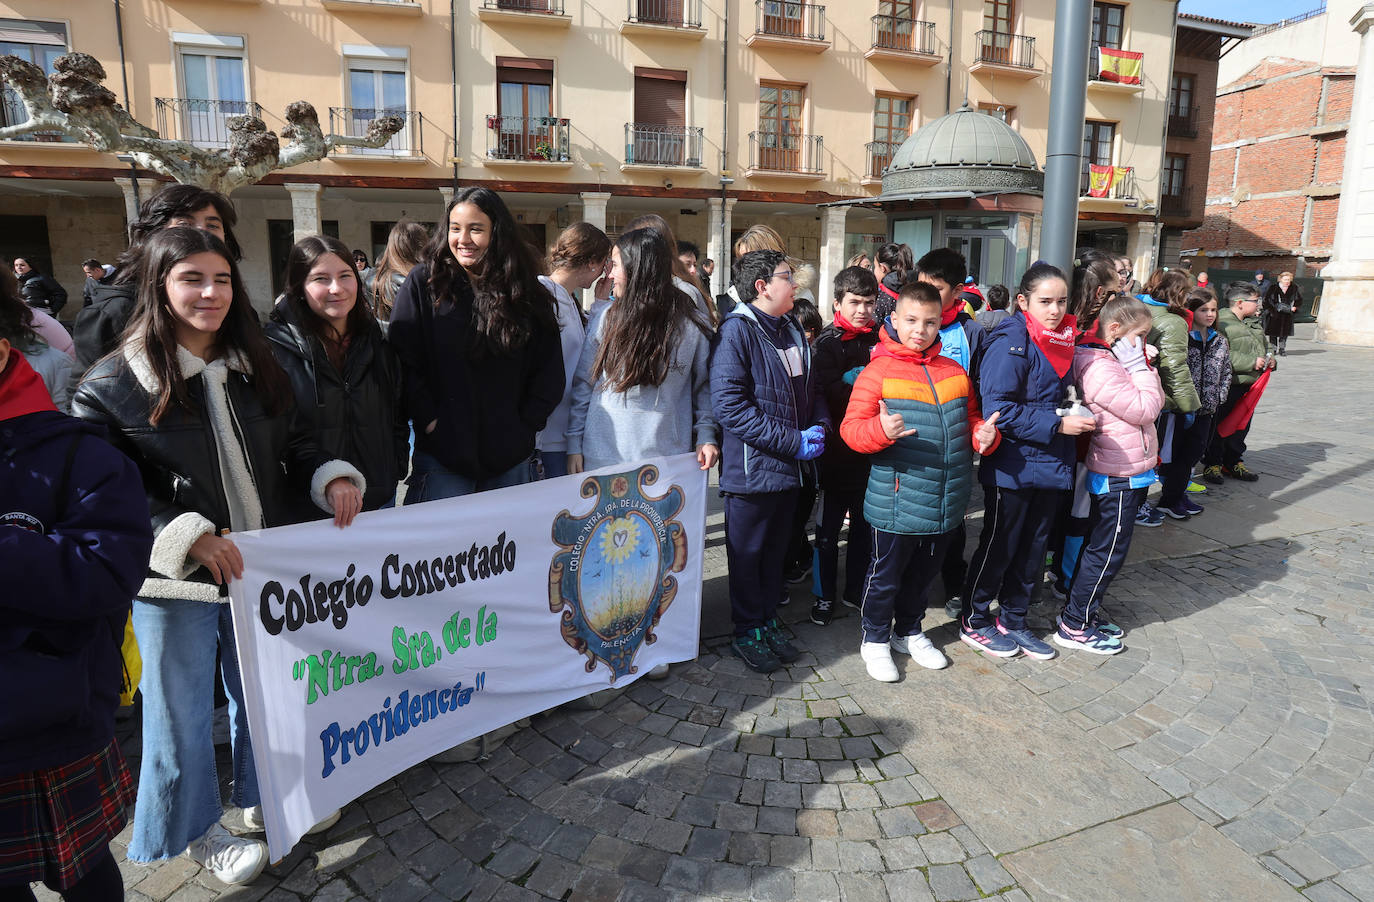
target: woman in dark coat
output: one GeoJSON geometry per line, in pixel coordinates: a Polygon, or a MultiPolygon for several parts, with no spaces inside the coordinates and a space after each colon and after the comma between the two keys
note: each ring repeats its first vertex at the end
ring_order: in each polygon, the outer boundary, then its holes
{"type": "Polygon", "coordinates": [[[1294,281],[1292,272],[1282,272],[1276,282],[1263,295],[1264,329],[1266,336],[1276,343],[1279,356],[1286,356],[1286,339],[1293,334],[1293,321],[1303,300],[1299,286],[1294,281]]]}

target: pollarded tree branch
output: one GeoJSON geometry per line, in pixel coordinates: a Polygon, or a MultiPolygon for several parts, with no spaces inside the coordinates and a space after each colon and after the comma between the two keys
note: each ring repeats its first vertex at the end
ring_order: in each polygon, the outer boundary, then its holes
{"type": "Polygon", "coordinates": [[[285,147],[259,117],[237,116],[226,120],[231,137],[228,149],[206,149],[186,141],[165,138],[131,117],[102,83],[107,74],[99,62],[87,54],[75,52],[58,57],[50,79],[36,65],[13,56],[0,56],[0,78],[20,96],[29,119],[22,123],[0,128],[0,141],[40,132],[59,132],[107,153],[128,153],[142,167],[180,181],[228,194],[238,187],[256,183],[271,172],[324,158],[334,146],[382,147],[406,125],[401,116],[384,116],[372,121],[364,138],[322,133],[314,106],[300,100],[289,105],[286,111],[287,124],[281,136],[289,140],[285,147]]]}

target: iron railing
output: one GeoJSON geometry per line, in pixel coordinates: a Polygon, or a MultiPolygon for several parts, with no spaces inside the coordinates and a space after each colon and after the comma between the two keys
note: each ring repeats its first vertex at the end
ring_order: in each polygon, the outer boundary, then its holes
{"type": "Polygon", "coordinates": [[[824,5],[786,0],[755,0],[756,14],[755,34],[815,41],[826,41],[825,30],[826,18],[824,5]]]}
{"type": "Polygon", "coordinates": [[[629,165],[650,165],[700,167],[702,163],[703,131],[702,127],[675,126],[635,123],[625,123],[625,163],[629,165]]]}
{"type": "Polygon", "coordinates": [[[483,0],[482,8],[486,9],[495,10],[563,15],[565,11],[564,0],[483,0]]]}
{"type": "Polygon", "coordinates": [[[1168,119],[1167,128],[1168,135],[1172,137],[1189,138],[1196,138],[1198,134],[1198,115],[1199,107],[1195,105],[1189,108],[1181,110],[1171,109],[1168,119]]]}
{"type": "Polygon", "coordinates": [[[975,32],[974,58],[976,62],[1028,69],[1035,69],[1035,41],[1034,37],[983,30],[975,32]]]}
{"type": "Polygon", "coordinates": [[[770,171],[815,174],[823,173],[823,140],[821,136],[757,131],[749,133],[749,150],[750,168],[770,171]]]}
{"type": "Polygon", "coordinates": [[[1275,23],[1255,26],[1248,37],[1254,38],[1310,19],[1325,14],[1328,5],[1324,2],[1317,7],[1299,15],[1287,18],[1275,23]]]}
{"type": "Polygon", "coordinates": [[[557,117],[530,117],[491,115],[486,117],[488,136],[488,159],[571,162],[569,119],[557,117]]]}
{"type": "MultiPolygon", "coordinates": [[[[28,112],[18,94],[7,88],[3,90],[3,104],[0,108],[0,128],[23,124],[29,120],[28,112]]],[[[76,143],[77,139],[58,131],[40,131],[12,137],[6,140],[50,143],[76,143]]]]}
{"type": "Polygon", "coordinates": [[[158,133],[164,137],[174,137],[204,147],[228,147],[230,139],[229,120],[239,116],[262,117],[262,107],[255,102],[240,100],[213,100],[178,98],[154,98],[158,133]]]}
{"type": "Polygon", "coordinates": [[[935,23],[915,20],[907,17],[891,15],[875,15],[871,17],[872,27],[872,47],[876,49],[902,51],[934,55],[936,51],[935,23]]]}
{"type": "Polygon", "coordinates": [[[701,0],[627,0],[627,21],[633,23],[699,28],[702,23],[701,0]]]}
{"type": "Polygon", "coordinates": [[[1185,185],[1178,188],[1178,193],[1165,193],[1161,195],[1160,205],[1162,214],[1167,215],[1182,216],[1188,214],[1190,205],[1190,195],[1189,186],[1185,185]]]}
{"type": "Polygon", "coordinates": [[[365,148],[349,146],[336,147],[334,152],[355,155],[397,157],[423,155],[422,132],[422,114],[418,111],[337,107],[330,107],[330,133],[351,137],[363,138],[367,136],[368,129],[374,120],[387,116],[399,116],[405,121],[405,126],[380,148],[365,148]]]}
{"type": "Polygon", "coordinates": [[[900,143],[875,141],[865,144],[867,162],[865,171],[866,177],[880,178],[891,162],[893,156],[901,145],[900,143]]]}
{"type": "MultiPolygon", "coordinates": [[[[1103,198],[1093,198],[1096,199],[1134,199],[1138,197],[1135,176],[1133,167],[1127,167],[1125,173],[1117,175],[1114,179],[1111,187],[1103,198]]],[[[1090,197],[1091,183],[1091,177],[1089,171],[1085,168],[1081,175],[1080,197],[1086,198],[1090,197]]]]}

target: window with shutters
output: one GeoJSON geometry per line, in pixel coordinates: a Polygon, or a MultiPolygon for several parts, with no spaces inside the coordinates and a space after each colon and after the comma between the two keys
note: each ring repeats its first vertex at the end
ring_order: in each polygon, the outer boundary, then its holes
{"type": "Polygon", "coordinates": [[[805,89],[804,85],[764,83],[760,85],[759,118],[759,163],[761,168],[782,171],[798,171],[801,161],[803,128],[802,120],[805,89]]]}
{"type": "MultiPolygon", "coordinates": [[[[13,55],[40,68],[47,75],[53,74],[53,62],[67,51],[67,29],[62,23],[0,18],[0,55],[13,55]]],[[[7,85],[3,88],[3,105],[0,111],[0,127],[25,123],[28,119],[28,115],[18,94],[7,85]]],[[[18,139],[50,142],[68,140],[61,133],[39,132],[18,139]]]]}
{"type": "Polygon", "coordinates": [[[1091,37],[1093,47],[1104,47],[1121,50],[1123,37],[1125,6],[1107,3],[1094,3],[1091,37]]]}
{"type": "Polygon", "coordinates": [[[503,159],[525,159],[537,156],[549,139],[552,111],[553,60],[501,57],[497,56],[497,119],[496,155],[503,159]]]}
{"type": "Polygon", "coordinates": [[[875,97],[873,119],[873,132],[868,175],[872,177],[879,177],[889,164],[892,156],[911,132],[915,107],[915,97],[878,93],[875,97]]]}
{"type": "Polygon", "coordinates": [[[1167,196],[1182,197],[1185,193],[1188,155],[1172,154],[1167,154],[1165,160],[1165,167],[1162,180],[1163,186],[1162,193],[1167,196]]]}
{"type": "Polygon", "coordinates": [[[1113,149],[1115,133],[1115,123],[1089,120],[1085,122],[1084,130],[1081,174],[1082,190],[1086,196],[1090,183],[1089,172],[1089,165],[1113,165],[1113,149]]]}
{"type": "Polygon", "coordinates": [[[1012,0],[985,0],[984,9],[983,30],[1005,35],[1012,35],[1013,13],[1012,0]]]}
{"type": "Polygon", "coordinates": [[[655,165],[685,165],[688,157],[688,131],[686,127],[686,71],[634,67],[634,121],[629,128],[627,162],[655,165]]]}

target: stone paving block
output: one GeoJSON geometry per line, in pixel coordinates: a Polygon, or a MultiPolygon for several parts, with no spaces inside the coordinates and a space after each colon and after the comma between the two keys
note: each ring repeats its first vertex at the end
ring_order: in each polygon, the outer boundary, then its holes
{"type": "Polygon", "coordinates": [[[798,835],[814,837],[834,837],[839,835],[839,828],[836,813],[830,810],[817,809],[813,810],[803,810],[797,813],[796,822],[798,835]]]}
{"type": "Polygon", "coordinates": [[[883,875],[884,883],[890,899],[902,902],[935,902],[925,871],[917,869],[890,872],[883,875]]]}
{"type": "Polygon", "coordinates": [[[739,777],[716,775],[706,780],[700,791],[701,796],[715,801],[732,802],[737,800],[743,786],[743,780],[739,777]]]}
{"type": "Polygon", "coordinates": [[[877,840],[876,845],[889,871],[902,871],[914,868],[925,867],[929,862],[914,836],[903,836],[894,838],[877,840]]]}
{"type": "Polygon", "coordinates": [[[1260,856],[1260,862],[1263,866],[1295,887],[1300,887],[1305,885],[1309,882],[1289,866],[1271,855],[1260,856]]]}
{"type": "Polygon", "coordinates": [[[795,809],[786,807],[772,807],[766,806],[758,809],[757,828],[762,833],[793,835],[797,835],[797,817],[798,813],[795,809]]]}
{"type": "Polygon", "coordinates": [[[783,779],[789,782],[814,784],[821,782],[821,773],[818,763],[800,758],[788,758],[783,760],[783,779]]]}
{"type": "Polygon", "coordinates": [[[881,872],[883,868],[882,858],[876,846],[872,843],[864,841],[840,840],[838,844],[838,848],[841,870],[846,871],[862,871],[881,872]]]}
{"type": "Polygon", "coordinates": [[[984,854],[966,861],[964,867],[982,892],[986,895],[990,895],[1015,884],[1015,880],[998,861],[995,857],[989,854],[984,854]]]}
{"type": "Polygon", "coordinates": [[[674,854],[680,853],[686,846],[692,829],[690,825],[660,818],[655,823],[646,836],[643,842],[657,849],[674,854]]]}
{"type": "Polygon", "coordinates": [[[835,813],[841,837],[848,839],[860,839],[864,840],[877,839],[882,835],[875,816],[871,810],[846,810],[835,813]]]}
{"type": "Polygon", "coordinates": [[[927,875],[931,890],[937,902],[957,902],[980,898],[980,893],[963,868],[956,864],[937,864],[930,867],[927,875]]]}
{"type": "Polygon", "coordinates": [[[780,760],[770,755],[751,755],[747,764],[745,775],[747,779],[770,780],[781,780],[782,769],[780,760]]]}
{"type": "Polygon", "coordinates": [[[770,845],[768,836],[755,833],[737,833],[731,834],[727,851],[726,860],[734,864],[745,865],[763,865],[768,864],[770,857],[770,845]]]}
{"type": "Polygon", "coordinates": [[[859,783],[848,783],[840,785],[841,794],[846,808],[855,809],[870,809],[879,807],[882,803],[877,793],[871,785],[859,783]]]}
{"type": "Polygon", "coordinates": [[[660,882],[663,886],[681,889],[694,894],[704,891],[707,872],[716,866],[684,856],[670,856],[668,863],[660,882]]]}
{"type": "Polygon", "coordinates": [[[750,867],[725,863],[711,865],[707,870],[701,887],[707,895],[719,896],[727,898],[747,898],[750,893],[752,875],[750,867]]]}
{"type": "Polygon", "coordinates": [[[901,806],[893,808],[882,808],[876,811],[876,817],[880,828],[886,837],[911,836],[926,833],[925,829],[910,806],[901,806]]]}
{"type": "Polygon", "coordinates": [[[1303,895],[1312,902],[1362,902],[1329,880],[1317,883],[1302,890],[1303,895]]]}
{"type": "Polygon", "coordinates": [[[754,867],[751,876],[751,899],[757,902],[791,902],[794,898],[794,884],[791,872],[785,868],[767,867],[754,867]]]}
{"type": "Polygon", "coordinates": [[[938,832],[924,835],[918,838],[918,842],[923,852],[932,863],[941,864],[961,862],[968,856],[956,838],[947,832],[938,832]]]}
{"type": "Polygon", "coordinates": [[[762,804],[767,780],[761,779],[745,779],[741,784],[738,795],[738,803],[757,806],[762,804]]]}
{"type": "Polygon", "coordinates": [[[809,838],[799,836],[779,835],[770,836],[769,864],[776,867],[804,868],[811,866],[811,842],[809,838]]]}
{"type": "Polygon", "coordinates": [[[618,898],[625,884],[624,878],[603,871],[585,870],[577,877],[567,902],[598,902],[602,900],[618,898]]]}
{"type": "Polygon", "coordinates": [[[811,902],[840,902],[840,888],[835,874],[822,871],[800,871],[793,874],[793,889],[796,899],[811,902]]]}
{"type": "Polygon", "coordinates": [[[959,841],[970,857],[980,855],[988,851],[984,845],[967,825],[960,825],[950,829],[950,833],[959,841]]]}
{"type": "Polygon", "coordinates": [[[684,855],[697,860],[706,861],[725,860],[731,835],[730,831],[701,826],[693,828],[684,855]]]}
{"type": "Polygon", "coordinates": [[[935,831],[944,830],[964,823],[944,801],[933,801],[913,806],[915,813],[928,830],[935,831]]]}
{"type": "Polygon", "coordinates": [[[386,851],[381,851],[356,867],[351,868],[348,874],[350,880],[365,894],[375,898],[380,897],[380,892],[406,869],[396,858],[386,851]]]}
{"type": "Polygon", "coordinates": [[[723,830],[734,831],[749,831],[756,829],[758,814],[758,808],[751,806],[732,803],[721,804],[717,814],[716,827],[723,830]]]}
{"type": "Polygon", "coordinates": [[[888,894],[884,883],[880,876],[874,874],[854,873],[842,873],[838,875],[842,902],[886,902],[890,898],[888,894]]]}
{"type": "Polygon", "coordinates": [[[646,849],[641,848],[622,862],[618,872],[623,876],[637,880],[641,880],[649,884],[657,885],[667,867],[669,860],[669,854],[660,850],[646,849]]]}

